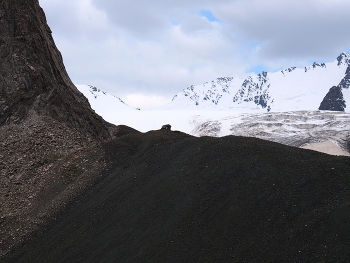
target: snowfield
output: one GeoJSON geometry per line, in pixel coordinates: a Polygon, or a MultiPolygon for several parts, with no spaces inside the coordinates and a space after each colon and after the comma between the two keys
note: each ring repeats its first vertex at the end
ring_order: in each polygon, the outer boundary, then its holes
{"type": "Polygon", "coordinates": [[[151,110],[139,110],[128,106],[119,98],[92,86],[86,85],[77,85],[78,89],[87,97],[93,109],[107,121],[116,125],[126,125],[143,132],[160,129],[164,124],[170,124],[173,130],[178,130],[196,136],[213,136],[217,137],[231,135],[255,137],[297,147],[305,147],[328,141],[316,149],[332,148],[334,144],[340,150],[350,151],[348,143],[350,126],[350,95],[349,91],[350,81],[350,54],[344,52],[335,60],[328,63],[315,63],[311,66],[303,68],[291,68],[274,73],[263,73],[245,78],[233,78],[229,77],[221,78],[196,86],[192,86],[175,95],[173,101],[157,109],[151,110]],[[321,103],[327,108],[331,110],[319,110],[321,103]]]}
{"type": "MultiPolygon", "coordinates": [[[[172,130],[178,130],[196,136],[212,136],[219,137],[229,135],[233,135],[251,137],[255,137],[297,147],[304,147],[311,144],[330,141],[339,146],[341,150],[348,150],[347,140],[349,135],[350,125],[350,114],[343,112],[319,111],[304,111],[248,113],[230,111],[198,110],[136,110],[119,101],[119,99],[107,93],[102,93],[97,97],[87,94],[93,109],[107,121],[116,125],[126,125],[134,128],[142,132],[159,129],[165,124],[172,124],[172,130]],[[108,107],[111,98],[115,103],[108,107]]],[[[89,90],[90,86],[78,85],[79,90],[89,90]]]]}

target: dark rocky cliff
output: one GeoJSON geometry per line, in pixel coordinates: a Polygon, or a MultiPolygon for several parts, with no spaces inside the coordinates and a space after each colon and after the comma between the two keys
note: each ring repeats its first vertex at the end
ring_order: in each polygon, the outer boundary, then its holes
{"type": "Polygon", "coordinates": [[[21,242],[47,220],[72,196],[85,186],[87,181],[85,175],[93,173],[95,167],[101,168],[104,164],[99,159],[100,154],[92,154],[89,163],[85,157],[84,163],[89,166],[81,169],[77,163],[66,171],[62,171],[90,147],[98,151],[101,142],[111,138],[109,130],[115,129],[92,110],[87,100],[72,83],[65,69],[61,55],[56,47],[46,20],[45,15],[37,0],[0,0],[0,167],[0,256],[21,242]],[[70,169],[83,171],[78,178],[72,176],[70,169]]]}
{"type": "MultiPolygon", "coordinates": [[[[333,86],[325,96],[323,100],[320,105],[319,110],[340,111],[344,111],[346,107],[346,102],[344,98],[342,90],[344,89],[348,89],[350,85],[350,66],[348,66],[344,77],[341,81],[338,86],[333,86]]],[[[340,65],[341,61],[345,60],[346,64],[349,61],[343,58],[344,54],[343,52],[337,59],[339,61],[337,65],[340,65]]]]}
{"type": "Polygon", "coordinates": [[[344,111],[346,104],[343,95],[342,90],[340,86],[333,86],[326,95],[322,101],[320,105],[319,110],[339,111],[344,111]]]}
{"type": "Polygon", "coordinates": [[[49,27],[46,22],[46,17],[37,0],[1,0],[0,5],[0,91],[0,125],[18,123],[26,119],[32,113],[49,116],[84,134],[87,133],[96,138],[105,139],[110,136],[101,117],[94,113],[87,100],[72,83],[65,69],[61,55],[56,47],[49,27]]]}

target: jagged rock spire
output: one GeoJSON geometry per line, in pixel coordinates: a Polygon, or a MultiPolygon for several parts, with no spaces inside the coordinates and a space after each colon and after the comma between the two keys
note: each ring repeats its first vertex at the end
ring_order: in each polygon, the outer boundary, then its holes
{"type": "Polygon", "coordinates": [[[86,98],[79,92],[70,79],[65,69],[61,55],[56,46],[52,37],[50,28],[47,24],[45,15],[37,0],[0,0],[0,7],[0,125],[5,125],[11,123],[19,123],[25,119],[33,112],[40,115],[50,116],[83,133],[87,133],[96,138],[103,139],[109,136],[104,120],[92,110],[86,98]]]}
{"type": "Polygon", "coordinates": [[[342,52],[337,58],[338,64],[338,66],[342,64],[349,64],[350,60],[350,54],[346,52],[342,52]]]}

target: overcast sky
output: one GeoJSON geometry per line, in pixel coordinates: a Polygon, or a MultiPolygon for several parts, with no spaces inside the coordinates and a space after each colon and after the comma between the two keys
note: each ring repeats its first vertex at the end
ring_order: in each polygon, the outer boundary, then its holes
{"type": "Polygon", "coordinates": [[[127,0],[38,0],[45,12],[57,46],[61,52],[69,75],[75,84],[90,84],[121,98],[130,105],[143,109],[155,107],[170,101],[173,96],[188,86],[201,84],[219,77],[230,76],[245,76],[251,72],[260,73],[262,70],[272,72],[293,66],[301,67],[311,65],[314,61],[325,62],[333,60],[343,51],[350,52],[350,0],[345,0],[127,0]]]}

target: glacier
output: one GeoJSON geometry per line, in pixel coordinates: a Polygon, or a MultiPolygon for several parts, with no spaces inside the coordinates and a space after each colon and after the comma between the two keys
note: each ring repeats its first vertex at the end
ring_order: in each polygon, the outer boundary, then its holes
{"type": "Polygon", "coordinates": [[[196,86],[190,86],[174,96],[173,101],[161,107],[151,110],[138,110],[127,105],[118,97],[110,94],[90,85],[77,85],[78,89],[88,98],[92,108],[108,122],[118,125],[123,124],[144,132],[161,128],[163,124],[170,123],[173,129],[182,131],[195,136],[213,136],[218,137],[232,135],[261,138],[292,146],[305,148],[316,143],[331,142],[348,155],[350,148],[348,144],[350,136],[350,96],[349,92],[350,78],[350,53],[341,53],[336,60],[328,63],[314,63],[310,66],[302,68],[293,67],[273,73],[264,72],[244,78],[224,77],[196,86]]]}

